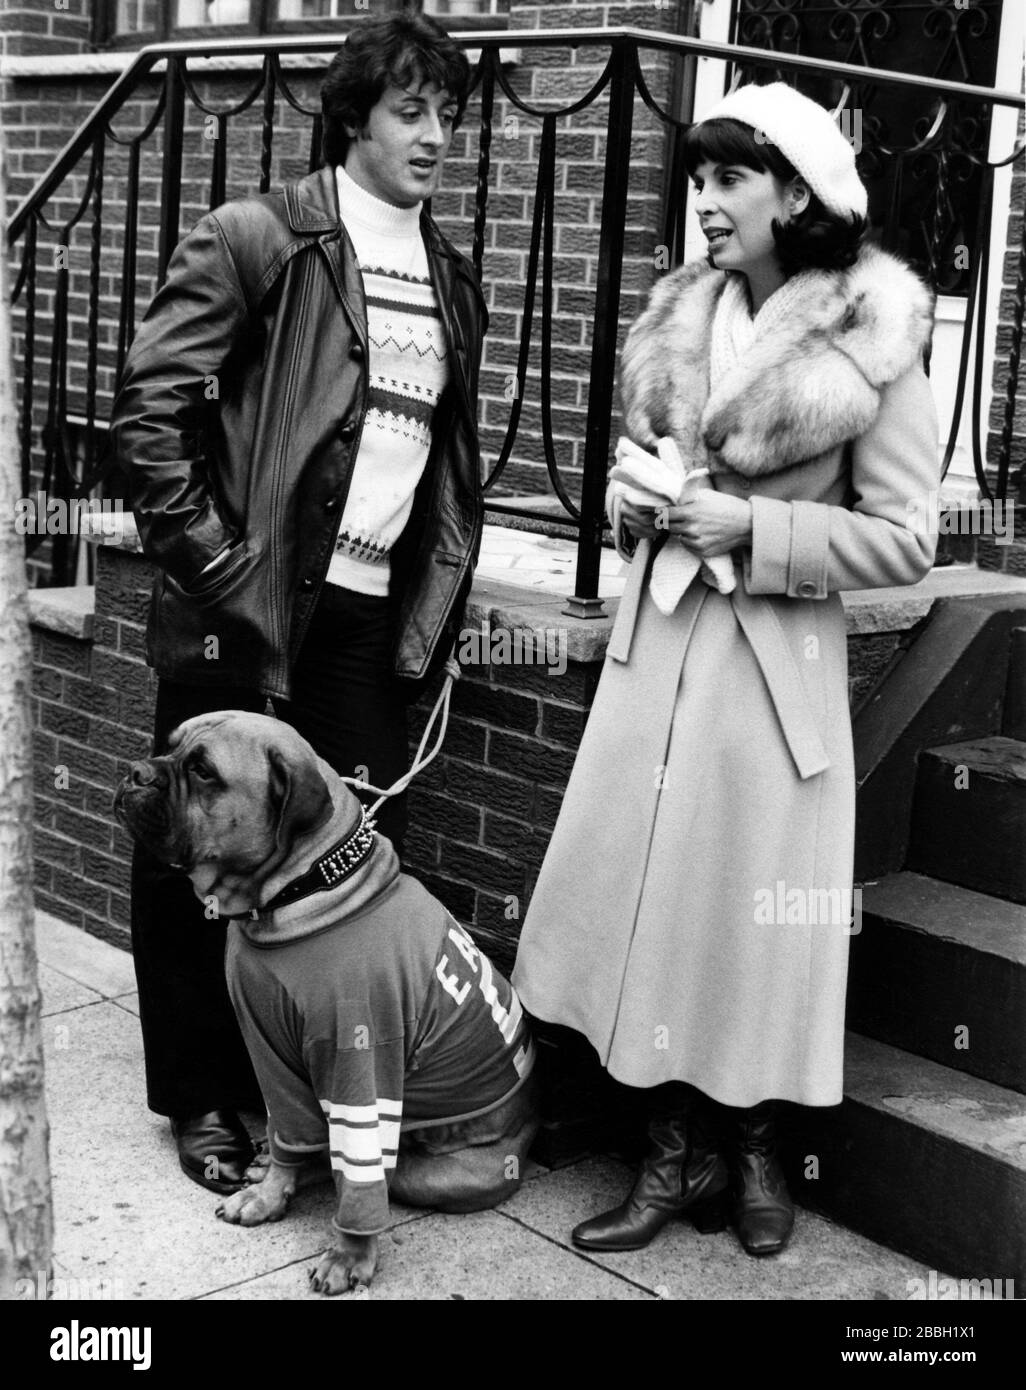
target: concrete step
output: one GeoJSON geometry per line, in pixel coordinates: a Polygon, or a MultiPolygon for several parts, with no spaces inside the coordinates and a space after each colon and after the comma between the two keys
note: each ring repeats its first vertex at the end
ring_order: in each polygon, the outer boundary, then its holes
{"type": "Polygon", "coordinates": [[[985,893],[1026,904],[1026,743],[1000,734],[931,748],[920,756],[912,814],[907,868],[985,893]]]}
{"type": "Polygon", "coordinates": [[[795,1111],[789,1143],[789,1167],[795,1198],[855,1230],[962,1279],[1014,1280],[1019,1296],[1026,1287],[1026,1102],[1022,1095],[850,1032],[847,1041],[844,1102],[838,1111],[795,1111]]]}
{"type": "MultiPolygon", "coordinates": [[[[853,721],[858,811],[856,822],[856,879],[864,882],[908,867],[909,830],[918,766],[923,749],[1000,734],[1007,699],[1011,633],[1026,623],[1026,603],[1019,592],[935,602],[924,628],[858,711],[853,721]]],[[[951,569],[934,572],[938,575],[955,575],[951,569]]]]}
{"type": "Polygon", "coordinates": [[[861,931],[852,938],[847,1010],[848,1026],[855,1031],[1000,1085],[1026,1093],[1026,907],[912,872],[900,872],[862,887],[861,931]]]}

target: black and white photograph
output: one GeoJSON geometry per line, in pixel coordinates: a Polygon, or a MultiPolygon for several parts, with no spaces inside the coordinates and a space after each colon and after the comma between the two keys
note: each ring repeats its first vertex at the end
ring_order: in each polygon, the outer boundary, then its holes
{"type": "Polygon", "coordinates": [[[998,1372],[1013,1344],[1004,1304],[1026,1298],[1026,480],[1024,11],[1006,0],[0,0],[0,177],[7,231],[0,301],[0,1289],[32,1368],[65,1361],[186,1374],[201,1302],[277,1305],[225,1311],[253,1370],[287,1303],[688,1301],[709,1306],[716,1335],[787,1338],[795,1369],[958,1362],[998,1372]]]}

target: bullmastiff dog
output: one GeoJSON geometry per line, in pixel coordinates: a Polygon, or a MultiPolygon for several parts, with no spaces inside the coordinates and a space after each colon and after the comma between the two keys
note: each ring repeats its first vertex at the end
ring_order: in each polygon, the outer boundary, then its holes
{"type": "Polygon", "coordinates": [[[380,1233],[389,1226],[389,1195],[411,1205],[461,1212],[493,1207],[517,1190],[538,1123],[532,1073],[535,1053],[517,994],[439,901],[400,869],[392,845],[375,831],[358,799],[291,726],[263,715],[226,710],[188,720],[171,735],[167,755],[136,763],[117,790],[114,806],[121,821],[155,856],[185,872],[211,917],[231,918],[225,964],[230,993],[268,1108],[269,1165],[262,1180],[219,1202],[218,1216],[246,1227],[281,1218],[298,1187],[330,1171],[338,1194],[329,1247],[310,1276],[313,1289],[332,1295],[371,1281],[377,1265],[380,1233]]]}

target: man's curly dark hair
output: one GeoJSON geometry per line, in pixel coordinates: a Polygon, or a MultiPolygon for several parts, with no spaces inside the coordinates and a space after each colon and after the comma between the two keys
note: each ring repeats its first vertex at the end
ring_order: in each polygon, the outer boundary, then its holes
{"type": "Polygon", "coordinates": [[[457,106],[454,129],[458,128],[466,107],[471,75],[468,60],[441,25],[427,16],[406,11],[357,24],[329,66],[321,90],[323,126],[322,155],[327,165],[344,164],[350,141],[346,126],[363,128],[371,111],[391,84],[407,87],[433,83],[453,97],[457,106]]]}

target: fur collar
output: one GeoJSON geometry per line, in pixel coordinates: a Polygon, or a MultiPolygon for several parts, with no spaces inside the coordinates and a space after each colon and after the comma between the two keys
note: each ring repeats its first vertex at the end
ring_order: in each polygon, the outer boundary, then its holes
{"type": "Polygon", "coordinates": [[[671,434],[692,466],[705,466],[715,473],[732,471],[751,477],[776,472],[821,454],[863,434],[876,417],[882,388],[919,362],[932,330],[933,299],[928,289],[904,263],[877,248],[868,246],[848,271],[804,271],[788,283],[799,292],[793,314],[766,329],[710,396],[709,369],[712,321],[727,275],[702,263],[690,263],[667,276],[654,290],[645,311],[633,326],[623,349],[621,379],[626,434],[642,447],[653,448],[659,436],[671,434]]]}

